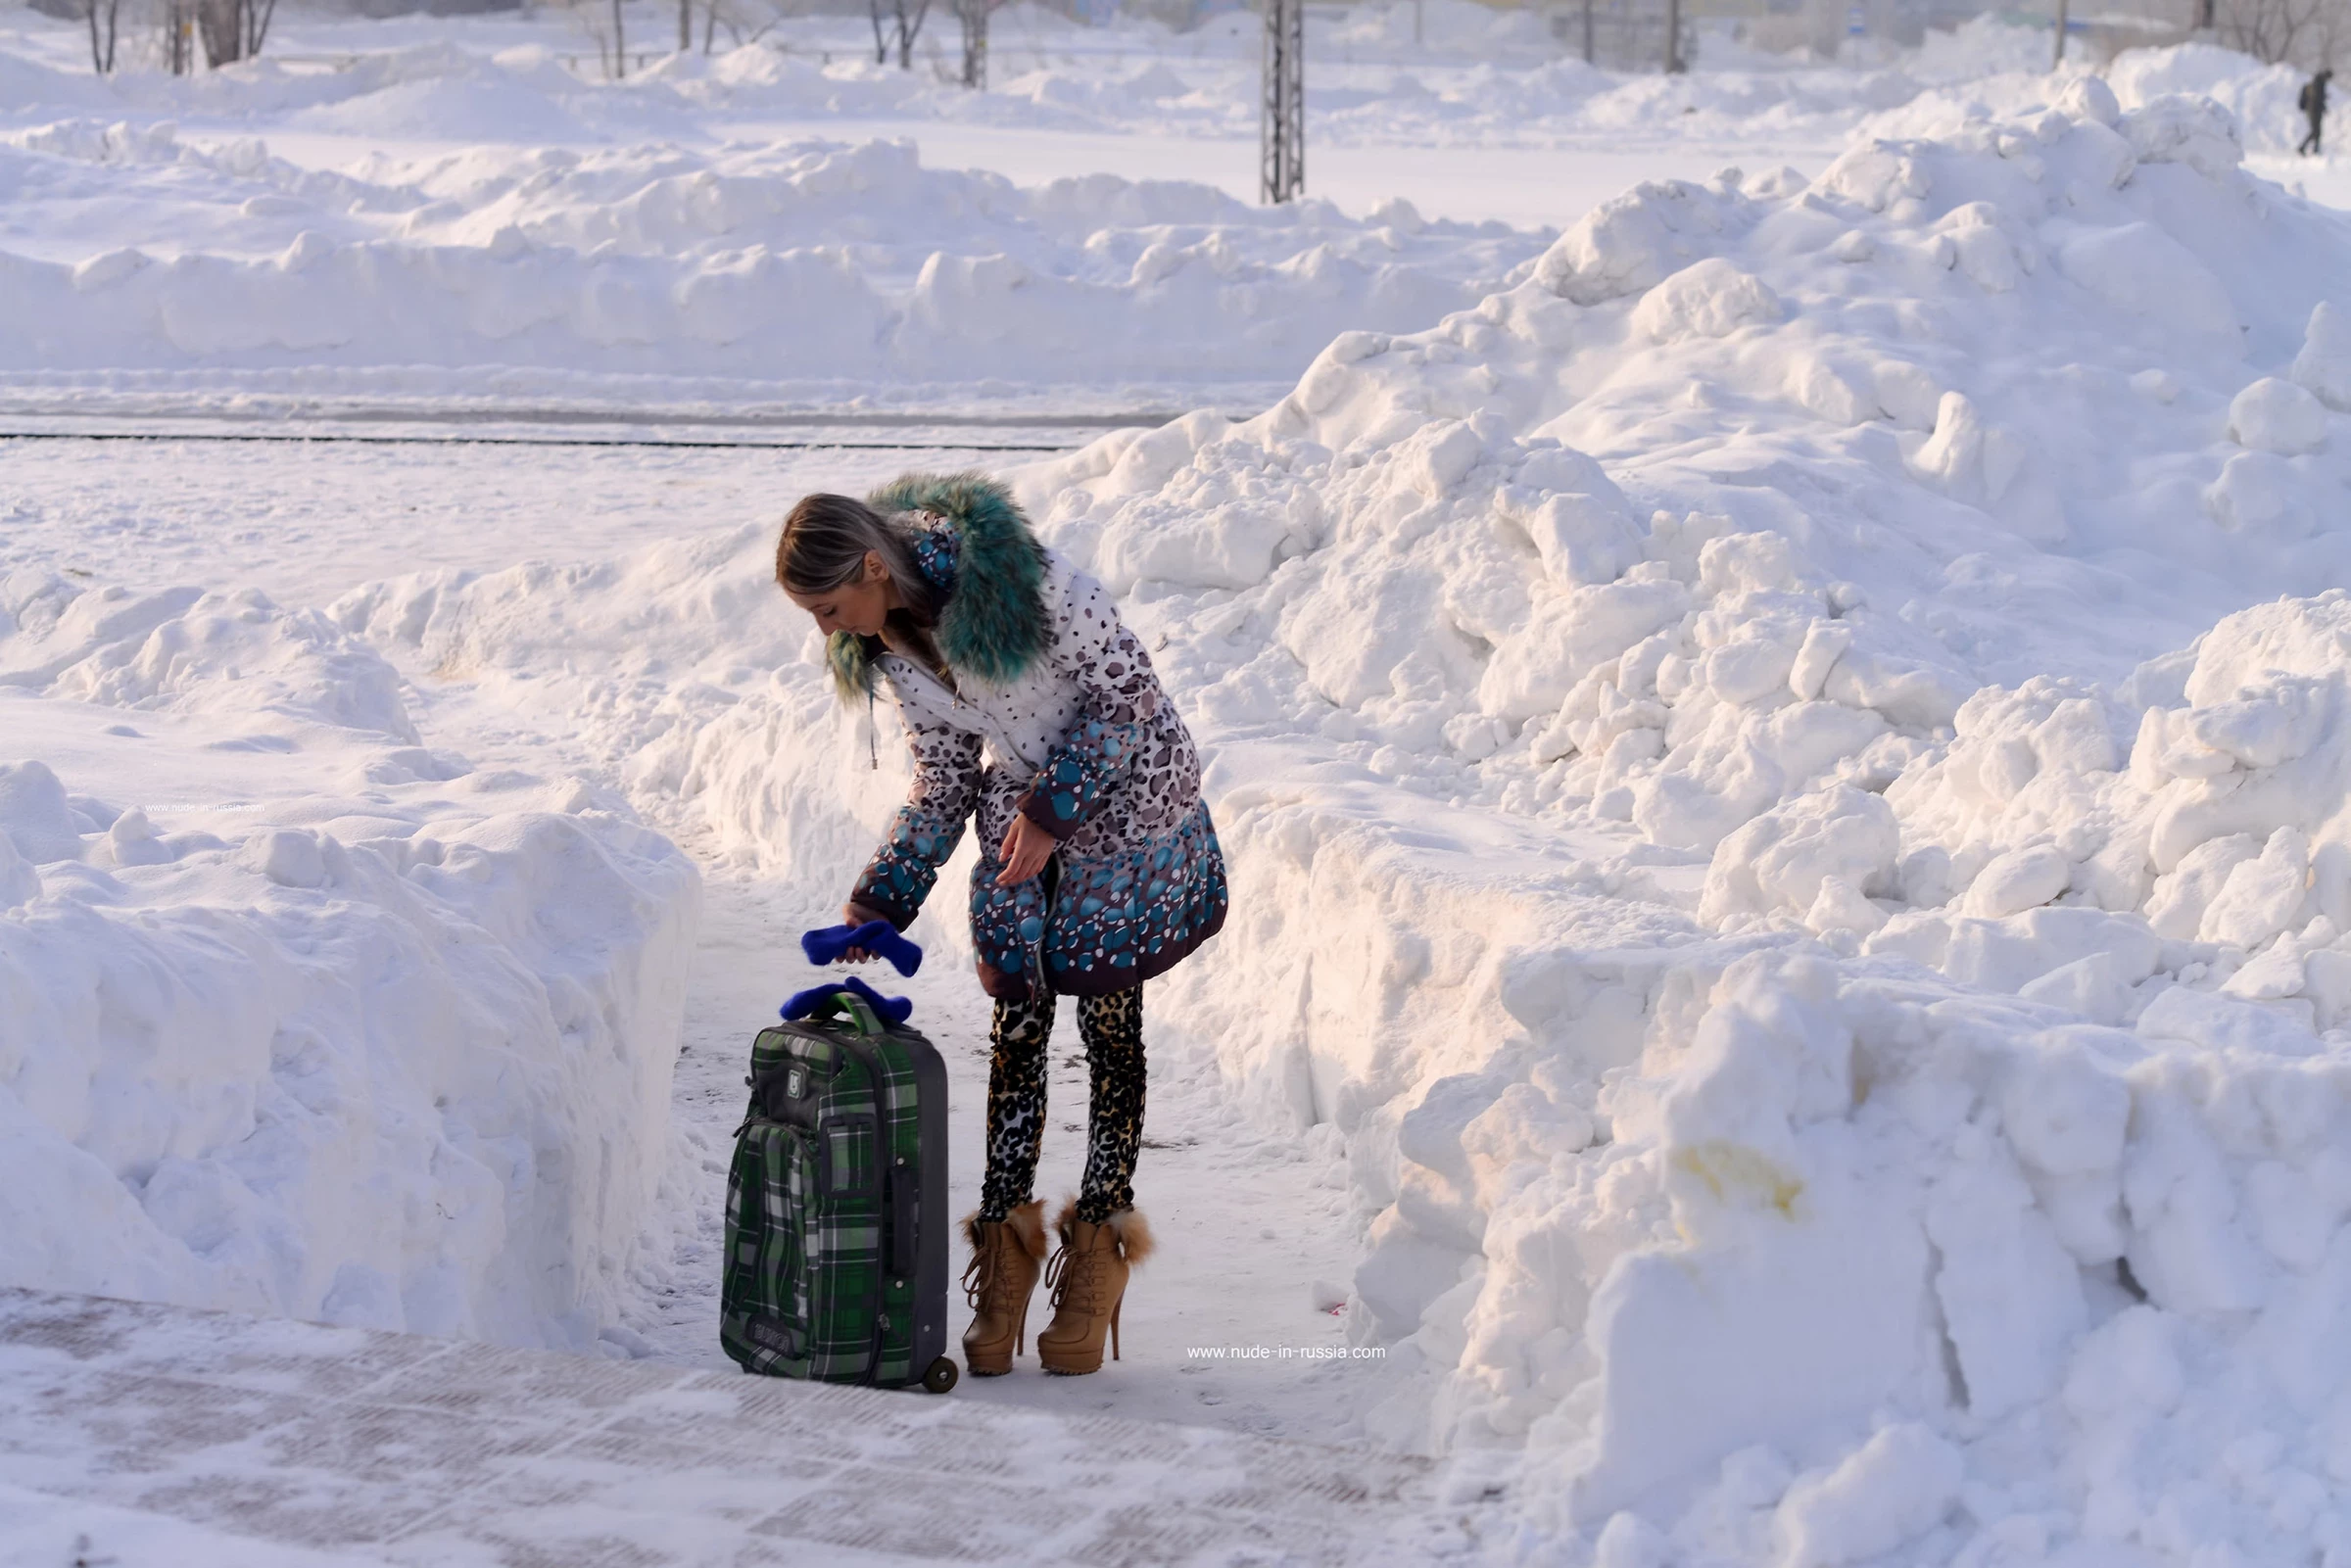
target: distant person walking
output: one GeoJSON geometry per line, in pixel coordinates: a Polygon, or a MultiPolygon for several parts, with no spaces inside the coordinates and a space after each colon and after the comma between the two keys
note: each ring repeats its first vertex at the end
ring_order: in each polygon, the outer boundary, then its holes
{"type": "Polygon", "coordinates": [[[2299,153],[2308,156],[2322,156],[2322,139],[2324,122],[2327,110],[2328,87],[2332,74],[2331,68],[2322,68],[2301,89],[2297,105],[2307,117],[2309,127],[2308,133],[2298,148],[2299,153]]]}

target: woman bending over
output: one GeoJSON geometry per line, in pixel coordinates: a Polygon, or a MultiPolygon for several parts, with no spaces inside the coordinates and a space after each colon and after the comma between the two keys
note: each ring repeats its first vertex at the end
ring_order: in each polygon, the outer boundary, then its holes
{"type": "Polygon", "coordinates": [[[829,637],[829,662],[843,699],[869,701],[886,685],[905,724],[916,770],[908,800],[853,889],[844,918],[908,926],[975,815],[980,841],[969,905],[981,985],[994,1001],[984,1180],[979,1209],[965,1223],[973,1257],[964,1280],[975,1315],[962,1343],[973,1375],[1004,1374],[1025,1346],[1026,1315],[1048,1247],[1041,1202],[1031,1193],[1046,1113],[1047,1050],[1056,994],[1075,994],[1092,1086],[1087,1150],[1080,1191],[1054,1221],[1060,1249],[1047,1269],[1054,1319],[1036,1338],[1039,1362],[1050,1373],[1097,1371],[1107,1334],[1113,1349],[1128,1273],[1151,1246],[1131,1191],[1145,1099],[1141,987],[1188,956],[1220,928],[1227,908],[1226,880],[1191,737],[1102,585],[1039,544],[1005,488],[978,476],[905,476],[865,500],[818,493],[793,508],[778,546],[777,580],[829,637]]]}

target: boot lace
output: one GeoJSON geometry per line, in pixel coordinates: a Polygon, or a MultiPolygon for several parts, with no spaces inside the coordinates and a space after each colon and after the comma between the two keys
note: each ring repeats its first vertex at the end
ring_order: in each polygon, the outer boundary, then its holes
{"type": "Polygon", "coordinates": [[[999,1222],[988,1245],[974,1252],[962,1277],[968,1305],[975,1310],[984,1310],[988,1302],[1009,1299],[1017,1293],[1013,1253],[1018,1244],[1004,1223],[999,1222]]]}
{"type": "Polygon", "coordinates": [[[1104,1270],[1102,1264],[1108,1254],[1108,1249],[1074,1250],[1066,1240],[1047,1264],[1044,1280],[1050,1291],[1049,1303],[1056,1309],[1062,1307],[1067,1297],[1076,1295],[1078,1309],[1090,1314],[1100,1311],[1104,1270]]]}

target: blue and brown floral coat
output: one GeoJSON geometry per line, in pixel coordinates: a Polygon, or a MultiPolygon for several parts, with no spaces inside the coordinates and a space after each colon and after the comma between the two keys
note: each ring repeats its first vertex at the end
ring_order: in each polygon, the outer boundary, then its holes
{"type": "Polygon", "coordinates": [[[885,512],[916,515],[920,568],[945,599],[934,632],[948,679],[872,640],[837,634],[828,651],[845,696],[871,698],[878,677],[896,698],[914,754],[915,778],[907,803],[857,883],[851,901],[902,927],[911,922],[975,816],[980,851],[971,881],[971,921],[983,986],[994,997],[1028,998],[1041,974],[1047,991],[1082,995],[1124,990],[1170,970],[1219,930],[1228,909],[1222,851],[1200,790],[1200,764],[1193,740],[1102,585],[1036,542],[1005,489],[981,477],[908,475],[870,498],[885,512]],[[1015,813],[1025,814],[1059,841],[1043,877],[998,889],[999,848],[1015,813]]]}

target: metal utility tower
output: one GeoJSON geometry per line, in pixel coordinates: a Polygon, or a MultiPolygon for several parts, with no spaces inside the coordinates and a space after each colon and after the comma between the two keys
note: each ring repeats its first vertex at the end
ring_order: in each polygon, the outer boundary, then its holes
{"type": "Polygon", "coordinates": [[[1266,20],[1261,134],[1261,199],[1268,204],[1280,204],[1305,194],[1305,124],[1303,75],[1303,33],[1304,0],[1265,0],[1266,20]]]}

